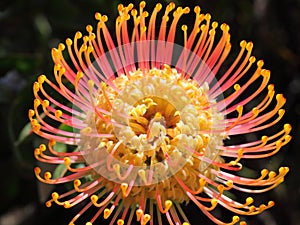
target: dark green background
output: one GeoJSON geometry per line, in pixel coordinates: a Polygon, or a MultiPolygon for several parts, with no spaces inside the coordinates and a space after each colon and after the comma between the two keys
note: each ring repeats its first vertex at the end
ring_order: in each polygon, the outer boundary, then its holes
{"type": "MultiPolygon", "coordinates": [[[[27,137],[24,141],[19,139],[19,133],[28,122],[27,115],[28,108],[33,106],[32,84],[39,74],[44,73],[51,76],[53,66],[50,53],[51,48],[57,46],[58,42],[63,41],[68,37],[72,37],[77,30],[85,31],[85,24],[95,24],[94,13],[98,11],[109,16],[109,25],[114,28],[113,21],[117,13],[116,6],[121,1],[85,0],[33,0],[5,1],[1,0],[0,5],[0,151],[0,225],[65,225],[72,218],[75,212],[55,207],[48,209],[39,201],[48,196],[49,187],[39,185],[33,174],[33,167],[37,164],[33,158],[33,149],[38,143],[38,138],[34,136],[27,137]],[[17,222],[4,223],[4,221],[21,221],[17,222]]],[[[257,197],[266,201],[271,198],[277,202],[275,207],[259,216],[246,218],[250,225],[291,225],[300,224],[300,187],[299,182],[300,134],[300,11],[300,0],[275,1],[267,0],[209,0],[187,1],[177,0],[176,4],[191,5],[199,4],[204,12],[210,12],[215,20],[228,23],[231,28],[231,41],[233,45],[232,54],[237,53],[239,42],[243,39],[254,41],[254,55],[258,58],[263,58],[265,62],[265,67],[272,70],[271,83],[275,83],[276,91],[284,94],[287,99],[286,108],[287,112],[283,120],[292,124],[293,128],[293,140],[278,155],[253,164],[276,168],[280,165],[288,165],[291,170],[284,184],[272,191],[257,197]]],[[[188,213],[196,225],[212,224],[202,213],[189,205],[188,213]]],[[[219,210],[221,218],[228,219],[229,214],[225,211],[219,210]]],[[[151,1],[146,8],[150,11],[155,1],[151,1]]],[[[104,224],[101,219],[98,224],[104,224]]],[[[167,4],[168,0],[161,3],[167,4]]]]}

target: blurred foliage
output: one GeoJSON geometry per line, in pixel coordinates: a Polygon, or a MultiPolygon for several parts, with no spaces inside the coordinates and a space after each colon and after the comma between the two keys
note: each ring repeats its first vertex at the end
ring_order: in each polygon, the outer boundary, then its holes
{"type": "MultiPolygon", "coordinates": [[[[32,84],[39,74],[44,73],[50,75],[53,69],[50,52],[61,41],[73,36],[77,30],[84,31],[87,24],[95,24],[93,15],[97,11],[107,14],[110,20],[109,27],[114,28],[113,21],[117,14],[116,8],[120,1],[91,0],[19,0],[5,1],[1,0],[0,5],[0,117],[1,121],[0,132],[1,153],[0,162],[1,184],[0,225],[15,225],[66,224],[74,212],[54,207],[46,209],[40,201],[48,197],[50,189],[47,185],[38,184],[33,174],[33,168],[36,164],[33,155],[33,150],[40,142],[39,138],[31,134],[28,125],[27,112],[33,103],[32,84]]],[[[271,82],[275,83],[278,91],[283,93],[287,99],[285,120],[293,125],[293,141],[276,156],[268,160],[263,161],[260,165],[267,164],[271,167],[277,168],[280,163],[292,167],[285,183],[275,190],[259,197],[265,199],[274,199],[278,205],[260,216],[248,218],[250,225],[283,225],[300,224],[300,183],[298,179],[300,166],[299,140],[300,128],[300,32],[300,0],[277,1],[265,0],[205,0],[191,1],[175,0],[176,4],[192,6],[199,4],[204,12],[210,12],[216,21],[228,23],[231,28],[233,51],[238,51],[239,42],[243,39],[252,40],[255,46],[254,53],[258,58],[264,58],[266,67],[271,69],[272,73],[271,82]]],[[[149,11],[157,1],[149,1],[148,7],[149,11]]],[[[196,214],[201,213],[191,207],[190,214],[196,214]]],[[[167,5],[168,0],[160,1],[167,5]]],[[[59,168],[58,173],[65,168],[59,168]]],[[[132,1],[137,5],[139,1],[132,1]]],[[[121,3],[127,4],[128,0],[121,3]]]]}

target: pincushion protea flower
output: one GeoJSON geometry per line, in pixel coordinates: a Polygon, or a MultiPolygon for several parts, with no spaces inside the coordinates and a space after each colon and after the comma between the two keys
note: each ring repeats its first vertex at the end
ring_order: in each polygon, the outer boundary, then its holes
{"type": "Polygon", "coordinates": [[[189,28],[185,25],[179,27],[178,22],[184,14],[192,14],[189,8],[176,7],[171,2],[162,13],[162,4],[157,4],[151,14],[144,10],[146,2],[141,2],[137,10],[132,4],[126,6],[118,5],[119,15],[112,34],[106,26],[107,16],[96,13],[95,17],[98,22],[96,30],[90,24],[86,27],[87,35],[77,32],[73,40],[69,39],[52,50],[55,82],[42,74],[33,86],[35,108],[28,110],[33,132],[49,141],[48,145],[41,144],[33,153],[40,162],[65,166],[65,170],[54,177],[52,172],[46,171],[41,176],[41,168],[35,167],[35,174],[40,181],[49,184],[73,183],[73,188],[64,194],[52,193],[52,199],[45,203],[49,207],[54,203],[69,208],[86,200],[86,204],[69,224],[73,224],[91,208],[97,208],[95,215],[87,219],[86,225],[96,224],[100,216],[111,220],[110,224],[133,224],[135,220],[142,224],[181,224],[188,225],[189,221],[181,207],[182,203],[193,203],[216,224],[236,224],[240,219],[239,215],[255,215],[274,205],[273,201],[259,205],[255,205],[252,195],[270,190],[282,183],[288,171],[288,167],[281,167],[277,173],[263,168],[258,178],[240,177],[243,159],[257,159],[272,156],[290,141],[291,126],[287,124],[277,133],[244,143],[239,139],[233,144],[224,140],[239,135],[253,133],[260,134],[264,130],[275,125],[283,117],[285,98],[280,94],[275,95],[274,86],[269,83],[270,71],[263,68],[263,60],[257,61],[251,54],[253,46],[252,42],[241,41],[239,54],[227,69],[220,69],[231,50],[229,26],[223,23],[218,31],[218,22],[212,22],[210,14],[202,14],[198,6],[194,7],[195,19],[194,26],[189,28]],[[217,206],[221,206],[236,214],[231,221],[223,222],[212,213],[217,206]],[[248,198],[239,201],[232,199],[231,189],[250,194],[248,198]],[[55,147],[57,141],[70,146],[67,152],[57,151],[55,147]],[[175,35],[182,36],[182,47],[174,43],[175,35]]]}

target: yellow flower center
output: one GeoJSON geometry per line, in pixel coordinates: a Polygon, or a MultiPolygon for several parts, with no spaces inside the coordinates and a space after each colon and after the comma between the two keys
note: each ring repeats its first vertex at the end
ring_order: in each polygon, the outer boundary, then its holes
{"type": "Polygon", "coordinates": [[[196,191],[203,188],[197,178],[197,173],[201,173],[208,177],[214,178],[207,170],[210,165],[209,160],[222,161],[216,150],[216,146],[222,144],[223,137],[219,132],[215,134],[211,132],[216,123],[221,123],[224,118],[220,113],[216,113],[210,105],[214,102],[209,100],[207,96],[208,86],[199,87],[196,81],[191,79],[185,79],[173,68],[166,65],[161,69],[155,68],[145,71],[138,70],[129,74],[129,76],[119,76],[113,80],[114,87],[102,84],[95,101],[97,108],[106,110],[110,113],[102,117],[94,112],[90,114],[87,120],[88,127],[81,131],[83,138],[80,144],[84,150],[94,151],[86,157],[86,162],[92,165],[101,160],[105,161],[104,165],[94,169],[110,181],[123,183],[125,193],[130,181],[135,180],[130,195],[135,196],[141,192],[141,186],[147,189],[146,195],[151,199],[155,199],[155,186],[159,185],[166,194],[166,198],[177,202],[188,201],[188,197],[175,179],[180,178],[191,190],[196,191]],[[114,138],[90,137],[89,133],[94,129],[100,134],[114,134],[114,138]],[[201,160],[202,156],[208,160],[201,160]]]}

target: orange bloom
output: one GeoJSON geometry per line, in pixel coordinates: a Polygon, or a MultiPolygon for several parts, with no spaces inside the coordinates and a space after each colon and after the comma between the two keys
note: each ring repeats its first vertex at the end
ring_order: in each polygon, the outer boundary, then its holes
{"type": "Polygon", "coordinates": [[[258,178],[241,177],[237,172],[241,170],[243,160],[269,157],[275,154],[290,141],[291,126],[286,123],[281,131],[270,136],[263,136],[259,139],[244,142],[233,136],[254,133],[259,133],[273,126],[283,117],[285,100],[282,94],[275,94],[274,85],[268,84],[271,72],[263,68],[263,61],[251,56],[252,42],[241,41],[239,54],[226,70],[222,66],[231,49],[229,25],[212,22],[210,14],[202,14],[198,6],[191,13],[189,8],[175,7],[175,3],[170,3],[163,12],[161,4],[157,4],[152,13],[145,11],[145,2],[141,2],[137,10],[132,4],[126,6],[118,5],[119,16],[111,33],[106,26],[107,16],[96,13],[95,17],[98,22],[96,30],[90,25],[86,26],[87,35],[77,32],[73,40],[69,38],[52,50],[55,82],[42,74],[33,85],[34,105],[29,114],[33,132],[49,141],[47,146],[42,143],[33,153],[40,162],[59,165],[57,173],[46,171],[41,176],[41,168],[35,167],[35,174],[40,181],[49,184],[73,183],[73,188],[64,194],[52,193],[52,199],[45,203],[49,207],[54,203],[69,208],[86,200],[86,204],[69,224],[73,225],[81,217],[86,217],[87,225],[96,224],[100,216],[110,220],[110,224],[129,225],[136,219],[141,224],[179,224],[188,225],[189,221],[181,205],[186,203],[194,204],[216,224],[236,224],[240,219],[239,215],[255,215],[273,206],[273,200],[260,205],[255,205],[252,195],[270,190],[282,183],[289,169],[282,166],[277,173],[263,168],[258,178]],[[221,206],[236,214],[231,221],[222,222],[213,212],[217,206],[221,206]],[[177,26],[183,15],[195,16],[194,27],[177,26]],[[232,190],[249,193],[249,197],[240,201],[234,200],[228,194],[232,190]],[[65,152],[58,151],[55,145],[59,142],[69,146],[65,152]],[[98,209],[94,216],[87,218],[84,212],[92,208],[98,209]],[[175,36],[182,37],[183,43],[175,44],[175,36]]]}

